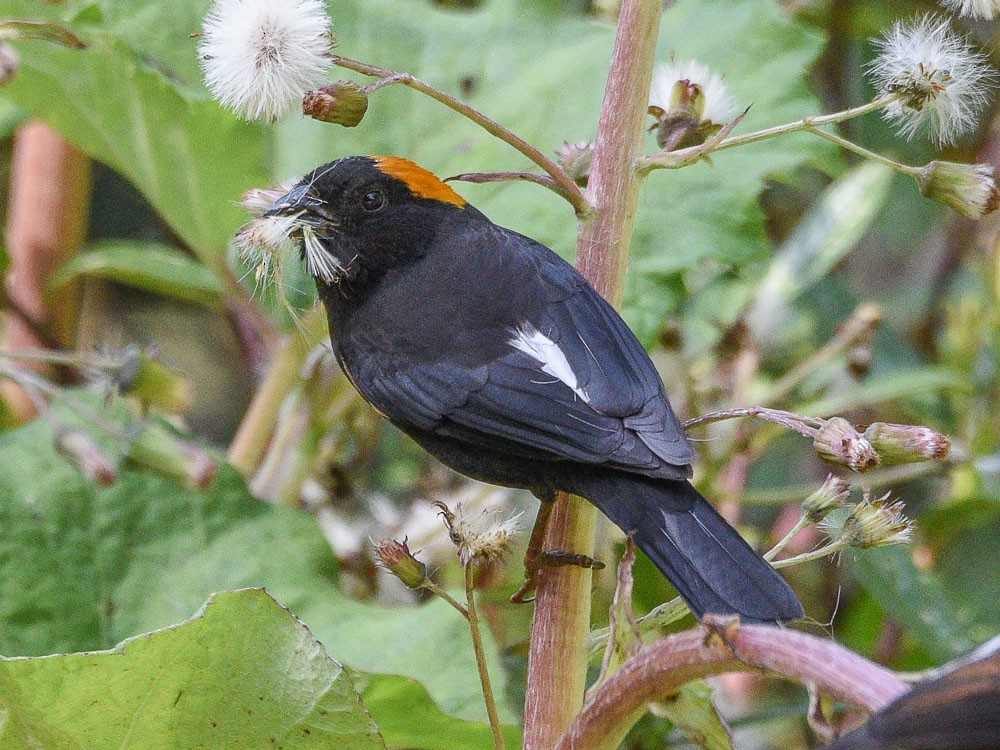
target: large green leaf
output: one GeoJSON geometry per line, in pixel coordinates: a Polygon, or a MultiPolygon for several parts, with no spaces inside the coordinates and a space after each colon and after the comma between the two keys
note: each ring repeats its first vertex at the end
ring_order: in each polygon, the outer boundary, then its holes
{"type": "MultiPolygon", "coordinates": [[[[486,718],[466,622],[445,603],[437,600],[420,607],[382,607],[360,603],[342,594],[337,586],[335,561],[324,538],[308,514],[254,500],[236,472],[224,466],[214,486],[206,491],[191,490],[162,477],[124,468],[117,483],[106,489],[95,488],[54,453],[51,427],[40,422],[0,435],[0,599],[0,654],[23,656],[109,648],[128,636],[177,623],[190,615],[211,592],[262,585],[306,622],[333,656],[352,668],[419,679],[443,712],[469,720],[486,718]]],[[[504,674],[491,644],[489,662],[499,693],[503,695],[504,674]]],[[[505,720],[513,721],[513,711],[501,706],[505,720]]]]}
{"type": "Polygon", "coordinates": [[[304,625],[260,589],[217,594],[195,618],[180,625],[130,639],[110,651],[5,660],[3,682],[17,692],[2,691],[9,698],[0,748],[44,747],[48,750],[195,748],[282,748],[301,750],[335,747],[352,750],[385,748],[371,717],[361,703],[349,672],[332,659],[304,625]]]}
{"type": "Polygon", "coordinates": [[[210,306],[219,306],[222,288],[216,276],[202,263],[174,248],[157,243],[121,241],[108,241],[89,247],[85,252],[75,256],[60,267],[50,280],[50,289],[56,289],[79,276],[90,276],[108,279],[158,294],[210,306]]]}
{"type": "Polygon", "coordinates": [[[970,650],[982,640],[981,632],[967,616],[960,613],[950,593],[936,574],[918,570],[907,548],[894,546],[856,552],[848,558],[851,570],[881,606],[906,632],[910,634],[939,661],[946,661],[970,650]]]}
{"type": "Polygon", "coordinates": [[[44,119],[85,152],[130,179],[182,239],[205,260],[214,259],[245,217],[236,202],[245,189],[269,182],[264,166],[265,129],[240,122],[207,99],[191,76],[195,76],[196,43],[187,36],[198,28],[206,4],[145,2],[110,3],[107,20],[96,4],[74,3],[68,7],[1,0],[0,15],[8,17],[43,17],[64,22],[89,45],[83,50],[68,49],[48,42],[28,40],[17,43],[23,66],[3,90],[3,95],[34,115],[44,119]],[[156,22],[147,27],[140,22],[155,18],[156,22]],[[180,67],[181,58],[192,61],[180,67]]]}
{"type": "MultiPolygon", "coordinates": [[[[357,683],[366,707],[377,717],[380,731],[390,747],[417,748],[424,750],[474,750],[493,747],[493,736],[489,726],[480,722],[459,722],[443,713],[431,699],[425,688],[415,681],[381,675],[367,675],[359,672],[357,683]],[[413,715],[419,715],[420,721],[413,721],[413,715]]],[[[508,748],[516,748],[522,746],[522,733],[518,727],[504,726],[503,731],[508,748]]]]}

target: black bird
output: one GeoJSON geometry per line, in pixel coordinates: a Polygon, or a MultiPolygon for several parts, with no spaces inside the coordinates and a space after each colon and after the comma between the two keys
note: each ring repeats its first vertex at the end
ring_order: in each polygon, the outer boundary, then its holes
{"type": "Polygon", "coordinates": [[[490,483],[529,489],[545,503],[564,490],[586,498],[628,534],[673,584],[698,618],[707,612],[739,615],[745,620],[771,622],[799,619],[804,613],[793,591],[688,482],[693,454],[649,356],[618,314],[571,265],[537,241],[496,225],[430,172],[398,157],[350,157],[316,168],[263,214],[288,221],[327,311],[334,352],[344,371],[364,399],[438,459],[462,474],[490,483]]]}
{"type": "MultiPolygon", "coordinates": [[[[957,666],[917,684],[910,690],[870,717],[866,723],[825,746],[820,750],[997,750],[1000,746],[1000,653],[992,652],[980,660],[967,663],[962,658],[957,666]]],[[[994,650],[997,646],[995,638],[986,648],[994,650]]]]}

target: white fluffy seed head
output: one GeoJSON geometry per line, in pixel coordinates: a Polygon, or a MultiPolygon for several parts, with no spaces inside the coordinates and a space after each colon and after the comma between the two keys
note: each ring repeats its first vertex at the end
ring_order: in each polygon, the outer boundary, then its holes
{"type": "Polygon", "coordinates": [[[669,113],[675,84],[679,81],[686,81],[700,87],[704,103],[702,119],[720,125],[726,123],[736,115],[737,109],[735,102],[729,93],[721,76],[696,60],[682,60],[660,65],[655,71],[651,87],[649,103],[669,113]]]}
{"type": "Polygon", "coordinates": [[[332,44],[331,21],[321,0],[216,0],[205,18],[199,51],[206,84],[215,99],[247,120],[265,119],[273,121],[282,115],[309,90],[323,84],[332,65],[329,53],[332,44]]]}
{"type": "Polygon", "coordinates": [[[901,94],[900,98],[893,101],[883,110],[884,118],[895,124],[900,134],[908,139],[921,132],[927,132],[938,145],[948,145],[974,128],[978,117],[987,105],[997,81],[996,71],[990,66],[985,55],[973,49],[968,40],[952,31],[947,19],[932,14],[907,22],[899,21],[875,43],[880,55],[869,64],[867,71],[879,95],[901,94]]]}
{"type": "Polygon", "coordinates": [[[980,19],[992,19],[1000,9],[1000,3],[995,0],[941,0],[941,5],[949,10],[962,16],[980,19]]]}

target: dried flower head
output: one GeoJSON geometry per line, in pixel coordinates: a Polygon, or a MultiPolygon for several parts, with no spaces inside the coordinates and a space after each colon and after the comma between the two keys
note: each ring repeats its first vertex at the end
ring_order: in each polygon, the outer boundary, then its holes
{"type": "Polygon", "coordinates": [[[683,60],[661,65],[655,70],[650,93],[650,105],[659,108],[669,114],[677,111],[679,100],[683,100],[682,91],[693,86],[699,89],[700,111],[695,112],[699,121],[705,121],[720,125],[724,124],[735,116],[737,108],[720,75],[712,71],[705,65],[695,60],[683,60]]]}
{"type": "Polygon", "coordinates": [[[266,119],[273,121],[282,115],[309,90],[321,85],[332,65],[329,53],[332,44],[331,21],[321,0],[216,0],[205,18],[199,52],[207,86],[216,100],[248,120],[266,119]]]}
{"type": "Polygon", "coordinates": [[[241,260],[254,271],[256,283],[260,288],[274,281],[281,287],[283,273],[283,261],[286,254],[295,251],[291,235],[298,225],[295,216],[262,216],[270,207],[289,192],[298,180],[293,180],[273,188],[251,190],[244,194],[240,204],[253,216],[253,220],[239,230],[233,241],[241,260]]]}
{"type": "Polygon", "coordinates": [[[909,139],[919,132],[927,130],[938,145],[952,144],[958,136],[973,130],[979,115],[987,105],[998,76],[983,53],[975,51],[968,40],[952,31],[946,18],[934,15],[926,15],[910,22],[899,21],[875,43],[880,53],[869,65],[867,70],[880,96],[899,94],[883,111],[884,118],[895,123],[901,135],[909,139]]]}
{"type": "Polygon", "coordinates": [[[801,503],[803,512],[811,523],[818,523],[831,511],[844,506],[851,492],[847,483],[842,479],[830,473],[821,486],[801,503]]]}
{"type": "Polygon", "coordinates": [[[833,417],[826,421],[818,431],[814,439],[813,448],[822,460],[832,464],[846,466],[857,472],[862,472],[880,464],[880,459],[870,442],[843,418],[833,417]]]}
{"type": "Polygon", "coordinates": [[[941,0],[941,5],[950,10],[962,16],[980,19],[992,19],[1000,9],[1000,3],[995,0],[941,0]]]}
{"type": "Polygon", "coordinates": [[[992,165],[982,164],[966,164],[935,160],[920,169],[917,175],[917,181],[923,195],[949,206],[962,215],[976,220],[997,209],[1000,198],[997,188],[995,170],[992,165]]]}
{"type": "Polygon", "coordinates": [[[869,425],[864,434],[885,463],[890,464],[898,464],[934,460],[946,460],[950,452],[951,442],[947,437],[927,427],[876,422],[869,425]]]}
{"type": "Polygon", "coordinates": [[[469,517],[463,510],[462,503],[456,504],[454,512],[443,503],[435,502],[443,518],[451,539],[458,549],[458,553],[462,566],[467,566],[474,558],[484,563],[490,563],[503,557],[509,550],[520,528],[519,522],[523,513],[518,513],[504,520],[500,520],[498,510],[490,507],[482,511],[475,517],[469,517]]]}
{"type": "Polygon", "coordinates": [[[426,565],[414,557],[408,548],[406,538],[401,542],[391,539],[385,539],[375,545],[375,553],[378,565],[388,570],[403,582],[408,588],[415,589],[423,587],[427,581],[427,572],[426,565]]]}
{"type": "Polygon", "coordinates": [[[889,502],[889,493],[874,501],[866,500],[852,506],[850,514],[844,522],[840,537],[849,546],[859,548],[868,548],[908,543],[912,540],[913,522],[904,515],[905,505],[900,500],[889,502]]]}

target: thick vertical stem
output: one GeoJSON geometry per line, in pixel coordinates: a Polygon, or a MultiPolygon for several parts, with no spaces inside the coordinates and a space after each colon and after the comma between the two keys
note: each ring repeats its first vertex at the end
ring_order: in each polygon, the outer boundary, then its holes
{"type": "MultiPolygon", "coordinates": [[[[8,350],[66,347],[72,345],[78,308],[78,285],[70,284],[51,297],[46,296],[48,280],[57,268],[81,249],[85,236],[91,185],[91,162],[42,121],[30,121],[19,129],[14,146],[7,242],[11,266],[5,289],[10,312],[4,326],[3,347],[8,350]]],[[[34,407],[16,387],[6,384],[4,396],[21,417],[28,418],[34,413],[34,407]]]]}
{"type": "MultiPolygon", "coordinates": [[[[589,189],[596,213],[581,223],[577,249],[578,267],[608,300],[620,304],[638,193],[635,165],[641,148],[662,0],[625,0],[621,12],[595,147],[589,189]]],[[[591,570],[574,567],[541,569],[530,645],[524,740],[526,750],[549,750],[582,707],[587,669],[591,570]]],[[[550,520],[547,548],[587,554],[593,550],[596,509],[577,499],[560,495],[550,520]]]]}

